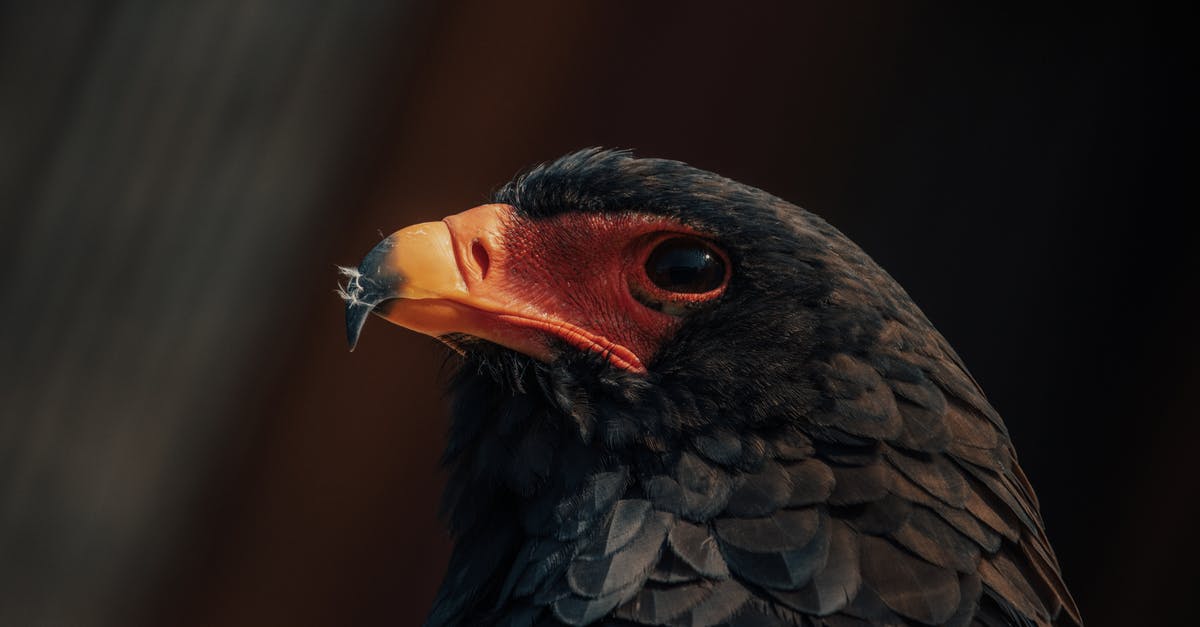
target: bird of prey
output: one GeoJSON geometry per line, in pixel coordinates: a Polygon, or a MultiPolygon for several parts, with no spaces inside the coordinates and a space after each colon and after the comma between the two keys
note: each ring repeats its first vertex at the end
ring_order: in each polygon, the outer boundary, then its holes
{"type": "Polygon", "coordinates": [[[1004,424],[962,362],[900,286],[851,241],[819,217],[767,193],[674,160],[636,158],[626,151],[587,149],[535,167],[498,189],[490,204],[395,232],[373,248],[341,287],[351,348],[369,313],[442,340],[463,355],[451,384],[452,416],[444,459],[449,472],[443,507],[456,545],[427,626],[677,625],[681,626],[1082,625],[1044,530],[1035,494],[1021,468],[1004,424]]]}

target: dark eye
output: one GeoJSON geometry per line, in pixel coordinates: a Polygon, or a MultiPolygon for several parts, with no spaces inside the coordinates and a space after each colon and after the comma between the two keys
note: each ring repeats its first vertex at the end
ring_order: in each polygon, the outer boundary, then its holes
{"type": "Polygon", "coordinates": [[[723,283],[726,273],[724,260],[706,242],[692,238],[678,237],[665,240],[652,251],[645,265],[646,274],[652,283],[664,290],[677,293],[697,294],[708,292],[717,288],[723,283]]]}

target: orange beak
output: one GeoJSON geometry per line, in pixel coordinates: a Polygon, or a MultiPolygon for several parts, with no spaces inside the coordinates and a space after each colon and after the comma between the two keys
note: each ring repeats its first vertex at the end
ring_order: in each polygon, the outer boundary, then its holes
{"type": "Polygon", "coordinates": [[[348,282],[340,291],[346,302],[346,323],[348,340],[352,351],[369,314],[374,313],[398,325],[435,337],[462,333],[490,341],[544,361],[553,359],[548,338],[555,337],[581,349],[602,352],[615,364],[628,370],[645,371],[641,361],[631,351],[566,322],[530,303],[529,299],[501,280],[488,276],[493,262],[504,259],[503,234],[515,211],[510,205],[494,204],[480,206],[437,222],[417,224],[391,234],[370,251],[357,269],[341,269],[348,282]]]}

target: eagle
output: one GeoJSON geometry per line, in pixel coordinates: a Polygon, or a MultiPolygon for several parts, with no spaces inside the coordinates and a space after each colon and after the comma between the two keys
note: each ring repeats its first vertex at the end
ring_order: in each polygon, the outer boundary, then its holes
{"type": "Polygon", "coordinates": [[[1007,428],[961,360],[900,286],[848,238],[816,215],[758,189],[673,160],[634,157],[630,152],[592,147],[529,169],[498,189],[484,206],[394,232],[371,250],[357,268],[342,268],[348,339],[352,350],[370,314],[439,339],[462,356],[450,382],[451,416],[444,459],[448,477],[442,507],[455,547],[426,626],[673,625],[695,627],[909,625],[1082,626],[1043,525],[1034,491],[1019,464],[1007,428]]]}

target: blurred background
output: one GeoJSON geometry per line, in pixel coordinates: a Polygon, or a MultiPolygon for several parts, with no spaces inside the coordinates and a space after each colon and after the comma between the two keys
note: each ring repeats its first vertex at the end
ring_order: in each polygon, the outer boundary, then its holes
{"type": "Polygon", "coordinates": [[[384,232],[472,207],[522,168],[584,146],[629,147],[640,155],[675,158],[753,184],[819,213],[856,240],[903,284],[964,358],[1008,423],[1073,592],[1090,625],[1166,624],[1195,592],[1198,415],[1195,228],[1195,109],[1183,93],[1196,80],[1180,18],[1136,10],[1016,13],[943,4],[709,3],[256,0],[0,3],[0,625],[414,625],[425,617],[451,546],[436,516],[444,417],[444,351],[427,338],[374,321],[355,354],[346,350],[334,264],[356,264],[384,232]]]}

